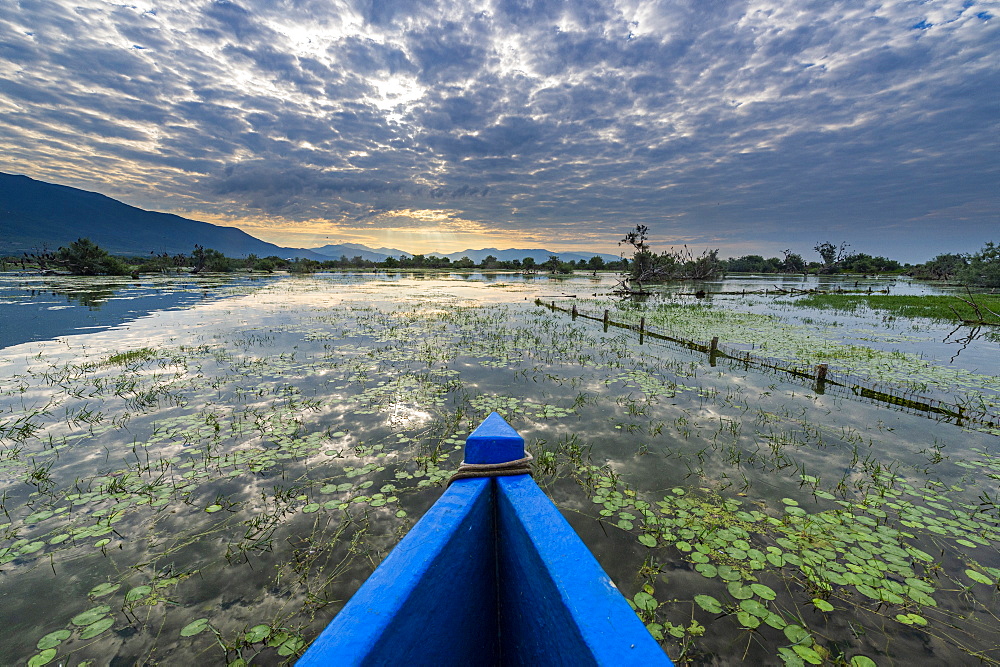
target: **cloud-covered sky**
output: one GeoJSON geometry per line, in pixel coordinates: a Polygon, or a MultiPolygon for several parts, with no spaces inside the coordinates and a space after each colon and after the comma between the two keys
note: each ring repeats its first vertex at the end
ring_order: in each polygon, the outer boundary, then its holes
{"type": "Polygon", "coordinates": [[[786,247],[817,260],[812,248],[818,241],[847,242],[853,251],[921,262],[941,252],[976,251],[988,240],[1000,241],[1000,2],[978,0],[492,0],[477,2],[418,0],[0,0],[0,170],[104,193],[137,206],[240,227],[265,240],[301,248],[348,241],[425,252],[492,246],[618,252],[617,241],[636,224],[648,225],[655,250],[686,243],[695,250],[720,247],[722,256],[777,255],[786,247]]]}

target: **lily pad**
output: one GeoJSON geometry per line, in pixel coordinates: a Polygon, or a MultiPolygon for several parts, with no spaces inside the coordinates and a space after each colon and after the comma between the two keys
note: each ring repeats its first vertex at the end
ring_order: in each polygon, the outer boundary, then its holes
{"type": "Polygon", "coordinates": [[[90,609],[74,616],[71,620],[71,624],[78,626],[87,626],[96,622],[106,615],[111,610],[110,606],[102,605],[90,609]]]}
{"type": "Polygon", "coordinates": [[[259,624],[247,631],[245,635],[245,640],[250,643],[256,643],[262,641],[271,635],[271,627],[266,624],[259,624]]]}
{"type": "Polygon", "coordinates": [[[720,602],[715,598],[709,595],[702,594],[695,596],[694,600],[701,608],[710,613],[717,614],[722,612],[722,607],[720,602]]]}
{"type": "Polygon", "coordinates": [[[968,578],[976,582],[988,585],[992,585],[996,583],[993,579],[979,572],[970,569],[966,569],[965,573],[968,578]]]}
{"type": "Polygon", "coordinates": [[[658,605],[656,599],[651,595],[643,591],[639,591],[633,598],[633,601],[639,609],[646,611],[652,611],[656,609],[658,605]]]}
{"type": "Polygon", "coordinates": [[[132,602],[147,596],[152,591],[152,587],[148,585],[143,585],[130,589],[125,597],[125,602],[132,602]]]}
{"type": "Polygon", "coordinates": [[[31,657],[27,663],[28,667],[40,667],[47,664],[56,656],[57,652],[55,648],[49,648],[31,657]]]}
{"type": "Polygon", "coordinates": [[[114,618],[109,616],[110,617],[105,617],[86,627],[80,635],[80,639],[87,640],[97,636],[112,627],[114,623],[114,618]]]}
{"type": "Polygon", "coordinates": [[[200,618],[188,624],[181,629],[180,634],[183,637],[195,636],[205,630],[209,624],[209,620],[206,618],[200,618]]]}
{"type": "Polygon", "coordinates": [[[95,597],[102,597],[114,592],[120,588],[121,584],[103,583],[94,587],[89,593],[90,596],[95,597]]]}
{"type": "Polygon", "coordinates": [[[72,635],[71,631],[67,629],[60,629],[44,636],[37,642],[36,647],[40,650],[45,650],[53,648],[72,635]]]}
{"type": "Polygon", "coordinates": [[[827,601],[819,598],[814,598],[812,602],[816,609],[825,612],[829,612],[834,610],[834,606],[827,601]]]}

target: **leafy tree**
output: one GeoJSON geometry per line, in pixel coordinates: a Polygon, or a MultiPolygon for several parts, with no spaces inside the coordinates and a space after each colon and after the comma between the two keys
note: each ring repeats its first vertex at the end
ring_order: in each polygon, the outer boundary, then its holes
{"type": "Polygon", "coordinates": [[[823,242],[814,246],[814,250],[819,253],[823,261],[823,273],[837,273],[839,263],[845,258],[849,244],[843,242],[839,247],[829,242],[823,242]]]}
{"type": "Polygon", "coordinates": [[[492,255],[488,255],[481,263],[481,268],[486,269],[493,269],[498,268],[499,264],[498,258],[492,255]]]}
{"type": "Polygon", "coordinates": [[[782,251],[783,255],[782,266],[782,271],[795,273],[804,271],[806,267],[806,264],[802,256],[796,253],[792,253],[789,248],[782,251]]]}
{"type": "Polygon", "coordinates": [[[599,256],[593,256],[588,262],[587,267],[592,270],[595,271],[603,269],[605,265],[605,261],[599,256]]]}
{"type": "Polygon", "coordinates": [[[211,272],[228,272],[232,270],[232,264],[231,260],[220,252],[209,248],[207,249],[200,245],[196,245],[192,255],[193,273],[198,273],[206,271],[211,272]]]}
{"type": "Polygon", "coordinates": [[[131,266],[118,257],[114,257],[87,238],[80,238],[66,247],[60,247],[54,255],[46,253],[46,258],[52,263],[64,268],[74,275],[130,275],[133,271],[131,266]]]}
{"type": "Polygon", "coordinates": [[[970,256],[967,265],[957,272],[957,279],[964,284],[980,287],[1000,287],[1000,247],[993,242],[988,242],[979,252],[970,256]]]}
{"type": "Polygon", "coordinates": [[[840,261],[841,268],[847,271],[867,274],[890,271],[898,271],[901,267],[899,262],[880,256],[874,257],[864,253],[855,253],[845,257],[840,261]]]}
{"type": "Polygon", "coordinates": [[[471,269],[475,267],[475,262],[467,256],[463,256],[462,258],[454,262],[452,265],[453,268],[462,269],[471,269]]]}
{"type": "Polygon", "coordinates": [[[618,245],[631,245],[634,249],[633,258],[629,264],[630,270],[624,281],[636,284],[641,291],[643,283],[677,280],[702,280],[714,278],[722,274],[724,269],[718,257],[718,250],[707,250],[697,257],[685,246],[679,251],[672,250],[656,255],[649,250],[648,239],[648,227],[638,224],[635,229],[627,233],[618,245]]]}
{"type": "Polygon", "coordinates": [[[525,257],[522,261],[522,265],[523,269],[527,272],[533,272],[538,269],[536,269],[536,260],[532,257],[525,257]]]}
{"type": "Polygon", "coordinates": [[[910,274],[918,278],[938,280],[950,280],[956,277],[968,264],[967,255],[961,254],[946,254],[939,255],[925,263],[914,268],[910,274]]]}

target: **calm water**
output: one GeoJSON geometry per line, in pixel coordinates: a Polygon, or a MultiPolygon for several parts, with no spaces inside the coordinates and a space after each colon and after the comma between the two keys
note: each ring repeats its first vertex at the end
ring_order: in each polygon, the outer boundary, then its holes
{"type": "MultiPolygon", "coordinates": [[[[0,664],[154,663],[275,664],[293,660],[430,504],[460,460],[463,437],[494,409],[524,435],[537,461],[536,476],[675,660],[717,664],[869,659],[880,665],[911,661],[969,664],[1000,661],[998,435],[982,425],[961,426],[846,395],[816,392],[808,382],[725,363],[710,367],[706,355],[537,307],[536,297],[623,320],[640,317],[696,340],[714,333],[725,343],[792,360],[827,354],[830,367],[952,400],[995,400],[996,340],[971,340],[954,360],[947,327],[932,323],[800,312],[763,295],[719,295],[701,301],[672,289],[638,308],[607,298],[613,277],[436,276],[339,274],[262,279],[184,278],[144,284],[46,278],[45,286],[4,274],[0,361],[0,575],[5,581],[0,664]],[[64,320],[34,319],[41,313],[66,313],[64,320]]],[[[774,282],[771,277],[721,283],[714,292],[754,291],[774,282]]],[[[906,282],[893,290],[930,289],[906,282]]]]}

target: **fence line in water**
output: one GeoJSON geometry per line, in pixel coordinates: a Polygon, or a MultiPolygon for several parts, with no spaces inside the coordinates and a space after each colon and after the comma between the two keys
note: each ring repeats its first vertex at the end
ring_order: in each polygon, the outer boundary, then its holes
{"type": "Polygon", "coordinates": [[[646,337],[670,342],[692,350],[708,354],[710,365],[715,366],[718,358],[738,362],[747,367],[767,369],[811,381],[813,390],[821,394],[829,393],[868,400],[874,403],[885,404],[912,414],[921,414],[937,421],[948,421],[961,426],[969,422],[992,428],[1000,428],[1000,415],[919,395],[914,391],[907,391],[852,374],[831,373],[825,363],[811,368],[791,365],[785,360],[760,356],[722,344],[715,336],[708,344],[651,330],[646,327],[645,317],[641,317],[639,325],[611,320],[609,310],[605,309],[601,317],[579,311],[575,303],[569,308],[557,306],[555,301],[546,302],[539,298],[534,303],[554,311],[569,313],[574,318],[581,318],[603,323],[605,331],[611,326],[638,332],[641,345],[646,337]]]}

